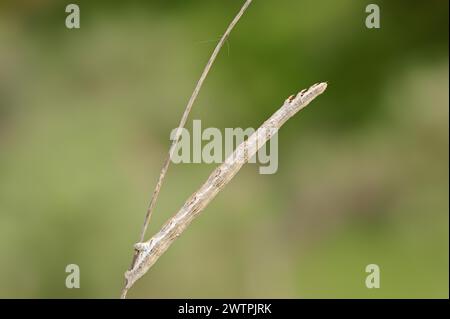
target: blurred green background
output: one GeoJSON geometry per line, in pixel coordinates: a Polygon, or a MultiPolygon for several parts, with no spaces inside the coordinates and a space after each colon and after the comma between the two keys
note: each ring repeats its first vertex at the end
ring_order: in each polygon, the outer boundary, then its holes
{"type": "MultiPolygon", "coordinates": [[[[232,34],[214,66],[187,123],[201,118],[203,127],[258,127],[290,95],[318,81],[329,81],[328,91],[285,125],[279,133],[279,169],[275,175],[260,175],[256,164],[248,164],[130,292],[128,297],[165,297],[408,298],[448,298],[449,126],[448,1],[255,0],[232,34]],[[381,29],[365,28],[365,5],[373,2],[381,7],[381,29]],[[365,288],[365,267],[373,262],[381,267],[381,289],[365,288]]],[[[65,26],[67,0],[6,1],[0,2],[0,298],[44,298],[118,298],[123,282],[123,274],[130,264],[133,243],[138,239],[145,211],[169,145],[169,133],[177,125],[194,86],[219,37],[239,9],[244,0],[172,1],[77,1],[81,10],[81,30],[69,30],[65,26]],[[81,289],[65,288],[66,264],[77,263],[81,269],[81,289]]],[[[215,165],[184,164],[171,166],[148,235],[153,234],[203,182],[215,165]]]]}

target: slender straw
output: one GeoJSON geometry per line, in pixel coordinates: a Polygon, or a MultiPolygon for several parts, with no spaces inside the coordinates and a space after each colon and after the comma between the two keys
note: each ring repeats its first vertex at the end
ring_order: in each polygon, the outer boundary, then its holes
{"type": "MultiPolygon", "coordinates": [[[[183,114],[177,130],[162,168],[148,207],[146,213],[143,226],[140,235],[139,243],[143,241],[154,210],[155,204],[160,192],[162,184],[166,175],[168,169],[174,152],[181,135],[183,129],[186,123],[189,114],[207,76],[221,49],[231,33],[233,29],[245,12],[253,0],[246,0],[246,1],[238,13],[234,18],[219,41],[215,48],[202,73],[190,98],[183,114]]],[[[136,261],[137,253],[135,250],[130,269],[134,267],[136,261]]]]}

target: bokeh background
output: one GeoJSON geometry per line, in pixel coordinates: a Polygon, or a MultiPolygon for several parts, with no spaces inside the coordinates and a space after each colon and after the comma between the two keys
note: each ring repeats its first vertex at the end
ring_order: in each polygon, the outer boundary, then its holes
{"type": "MultiPolygon", "coordinates": [[[[275,175],[260,175],[256,164],[247,165],[129,293],[129,298],[180,297],[371,298],[448,298],[449,126],[448,1],[255,0],[232,34],[212,70],[188,121],[201,118],[203,127],[258,127],[289,95],[318,81],[329,81],[328,91],[284,126],[279,134],[279,169],[275,175]],[[381,7],[381,30],[365,28],[365,6],[373,1],[381,7]],[[381,267],[381,289],[365,288],[365,267],[373,262],[381,267]]],[[[138,238],[148,202],[169,146],[169,133],[178,123],[191,92],[217,40],[241,6],[244,0],[166,1],[75,1],[81,7],[81,30],[70,30],[65,27],[65,6],[71,2],[54,0],[18,1],[8,0],[0,2],[0,298],[117,298],[123,283],[123,274],[130,264],[133,244],[138,238]],[[81,269],[81,289],[65,288],[66,264],[77,263],[81,269]]],[[[148,235],[153,234],[203,182],[215,165],[184,164],[171,166],[148,235]]]]}

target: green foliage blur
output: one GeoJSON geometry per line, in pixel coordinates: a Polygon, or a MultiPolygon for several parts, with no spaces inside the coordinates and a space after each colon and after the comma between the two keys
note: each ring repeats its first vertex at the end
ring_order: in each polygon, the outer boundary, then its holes
{"type": "MultiPolygon", "coordinates": [[[[201,297],[352,298],[448,298],[449,121],[448,1],[255,0],[232,34],[212,70],[187,123],[200,118],[204,127],[257,127],[279,107],[286,97],[316,82],[328,81],[328,90],[282,128],[279,134],[279,168],[275,175],[260,175],[256,164],[247,165],[128,294],[132,298],[201,297]],[[381,267],[381,289],[365,288],[365,266],[374,263],[381,267]],[[365,7],[372,2],[381,7],[381,29],[367,29],[365,7]]],[[[124,282],[123,274],[130,264],[133,244],[138,239],[147,205],[169,145],[169,133],[177,125],[194,86],[219,37],[239,9],[244,0],[173,1],[56,1],[9,0],[0,2],[0,298],[117,298],[124,282]],[[72,2],[81,5],[81,29],[72,31],[65,27],[65,6],[72,2]],[[67,289],[65,266],[74,263],[81,267],[81,289],[67,289]]],[[[148,235],[153,234],[203,182],[216,165],[198,164],[171,165],[148,235]]]]}

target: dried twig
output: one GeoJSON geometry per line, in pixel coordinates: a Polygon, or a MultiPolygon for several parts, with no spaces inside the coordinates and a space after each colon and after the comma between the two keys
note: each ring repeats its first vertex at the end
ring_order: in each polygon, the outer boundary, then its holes
{"type": "Polygon", "coordinates": [[[312,100],[325,91],[327,83],[320,83],[312,86],[307,90],[303,90],[295,96],[292,96],[285,101],[281,108],[277,111],[255,132],[245,141],[240,144],[231,155],[228,156],[224,163],[215,169],[204,184],[190,197],[176,214],[166,222],[159,232],[148,241],[135,244],[135,248],[138,253],[134,267],[125,273],[126,280],[127,284],[122,293],[122,298],[125,298],[128,290],[137,280],[145,274],[148,270],[168,248],[172,243],[187,227],[235,175],[239,170],[279,129],[285,122],[303,108],[309,104],[312,100]]]}

